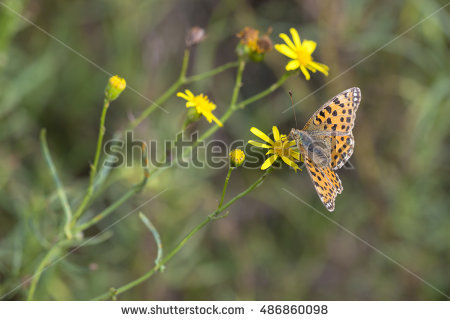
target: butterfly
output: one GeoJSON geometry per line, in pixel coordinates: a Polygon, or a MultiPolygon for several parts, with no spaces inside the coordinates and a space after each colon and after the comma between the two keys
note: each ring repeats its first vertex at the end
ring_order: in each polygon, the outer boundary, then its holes
{"type": "Polygon", "coordinates": [[[361,93],[359,88],[353,87],[342,92],[325,103],[322,107],[318,109],[308,121],[302,130],[293,128],[288,136],[295,141],[307,168],[317,193],[322,202],[330,212],[334,210],[335,206],[335,199],[338,194],[342,193],[343,189],[342,183],[338,176],[334,171],[341,168],[348,160],[353,153],[355,141],[352,132],[355,123],[356,113],[361,100],[361,93]]]}

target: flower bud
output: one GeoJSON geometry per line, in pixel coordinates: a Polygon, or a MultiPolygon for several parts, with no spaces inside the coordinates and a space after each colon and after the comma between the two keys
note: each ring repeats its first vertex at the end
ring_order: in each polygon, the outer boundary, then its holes
{"type": "Polygon", "coordinates": [[[185,41],[187,47],[190,47],[197,44],[201,42],[206,39],[206,34],[204,29],[197,26],[193,26],[187,33],[185,41]]]}
{"type": "Polygon", "coordinates": [[[240,149],[236,149],[232,151],[231,151],[229,155],[230,159],[230,165],[233,167],[238,167],[242,165],[245,159],[245,155],[243,151],[240,149]]]}
{"type": "Polygon", "coordinates": [[[183,125],[183,129],[185,129],[191,124],[197,121],[198,121],[201,116],[201,112],[200,114],[196,109],[197,108],[189,108],[185,119],[183,125]]]}
{"type": "Polygon", "coordinates": [[[105,89],[105,96],[107,100],[112,101],[118,98],[119,96],[126,87],[126,80],[116,75],[108,79],[110,80],[108,82],[108,83],[105,89]]]}
{"type": "Polygon", "coordinates": [[[265,53],[272,49],[272,42],[269,37],[271,31],[270,27],[267,33],[260,37],[259,35],[259,31],[250,27],[246,27],[235,35],[241,39],[236,49],[236,51],[239,56],[243,56],[247,55],[249,59],[255,62],[261,62],[264,58],[265,53]]]}

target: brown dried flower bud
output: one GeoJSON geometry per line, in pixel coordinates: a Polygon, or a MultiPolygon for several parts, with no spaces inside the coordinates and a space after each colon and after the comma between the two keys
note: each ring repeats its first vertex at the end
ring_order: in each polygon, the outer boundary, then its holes
{"type": "Polygon", "coordinates": [[[196,26],[195,26],[188,30],[185,41],[187,47],[190,47],[204,41],[207,36],[204,29],[200,27],[196,26]]]}

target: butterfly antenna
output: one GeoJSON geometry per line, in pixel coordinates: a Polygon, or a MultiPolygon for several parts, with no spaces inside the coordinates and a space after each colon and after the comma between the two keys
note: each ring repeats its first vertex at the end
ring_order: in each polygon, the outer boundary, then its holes
{"type": "Polygon", "coordinates": [[[289,90],[289,94],[291,99],[292,107],[294,115],[295,123],[295,128],[298,128],[297,120],[296,115],[293,99],[293,94],[291,90],[289,90]]]}

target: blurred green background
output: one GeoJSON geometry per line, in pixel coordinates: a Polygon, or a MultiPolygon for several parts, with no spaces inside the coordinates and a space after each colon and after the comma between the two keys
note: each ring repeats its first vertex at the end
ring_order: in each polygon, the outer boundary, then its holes
{"type": "MultiPolygon", "coordinates": [[[[355,170],[339,170],[345,191],[337,197],[335,213],[328,213],[319,200],[306,171],[296,175],[286,168],[272,173],[262,186],[232,206],[228,217],[208,225],[166,266],[166,270],[118,298],[131,300],[440,300],[450,293],[449,266],[450,229],[449,104],[450,65],[449,54],[450,20],[448,7],[416,25],[448,2],[411,0],[407,1],[308,1],[112,0],[35,1],[1,0],[0,19],[0,296],[12,300],[25,300],[29,283],[9,292],[33,274],[48,247],[56,238],[63,215],[54,186],[39,146],[39,130],[46,127],[50,150],[72,205],[78,203],[88,183],[89,163],[93,159],[104,88],[109,76],[23,19],[28,19],[109,72],[125,77],[128,85],[153,100],[174,82],[180,70],[186,30],[195,25],[205,28],[209,37],[192,51],[189,76],[236,59],[237,32],[247,25],[264,31],[273,27],[272,40],[281,44],[278,34],[295,27],[303,38],[318,41],[315,59],[330,66],[330,75],[314,74],[309,82],[301,76],[290,78],[277,92],[235,113],[213,137],[227,141],[255,139],[249,130],[252,125],[268,133],[275,124],[286,134],[294,124],[292,112],[282,113],[290,104],[289,89],[298,101],[330,80],[334,80],[296,107],[300,127],[321,104],[343,90],[355,86],[361,87],[362,99],[354,131],[357,146],[351,161],[355,170]],[[282,190],[286,188],[432,285],[426,284],[282,190]],[[412,26],[416,26],[384,48],[376,51],[412,26]],[[23,20],[9,9],[19,12],[23,20]]],[[[86,300],[141,276],[152,266],[156,255],[155,242],[135,213],[112,227],[99,244],[83,247],[45,271],[39,283],[36,298],[54,300],[86,300]]],[[[151,180],[145,190],[86,233],[88,237],[102,230],[162,190],[170,189],[140,209],[159,230],[166,252],[217,206],[227,169],[172,169],[151,180]]],[[[135,138],[160,140],[173,137],[185,117],[184,103],[175,96],[163,105],[170,113],[157,111],[134,131],[135,138]]],[[[244,73],[240,101],[268,87],[282,75],[287,59],[275,51],[267,53],[264,63],[249,63],[244,73]]],[[[108,111],[106,140],[148,106],[148,102],[131,90],[126,90],[108,111]]],[[[104,192],[87,211],[88,216],[99,212],[127,191],[142,176],[140,167],[113,170],[104,192]]],[[[236,70],[232,68],[218,76],[189,86],[191,90],[208,94],[218,107],[214,114],[221,116],[229,103],[236,70]]],[[[260,170],[239,169],[232,174],[227,199],[237,194],[262,174],[260,170]]],[[[196,128],[202,133],[210,126],[203,118],[196,128]]]]}

